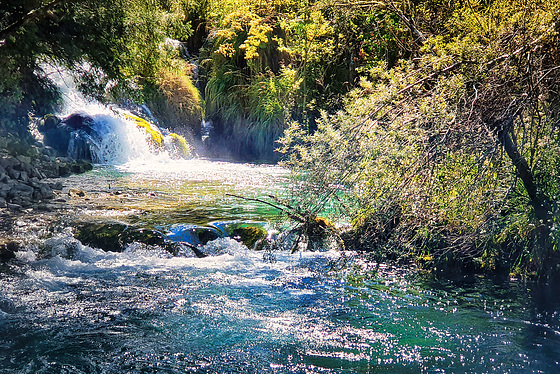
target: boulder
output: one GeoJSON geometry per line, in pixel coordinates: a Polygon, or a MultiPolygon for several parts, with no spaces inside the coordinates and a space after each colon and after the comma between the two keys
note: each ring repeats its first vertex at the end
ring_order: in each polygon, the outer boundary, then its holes
{"type": "Polygon", "coordinates": [[[93,247],[113,252],[123,252],[131,243],[141,243],[150,246],[157,246],[165,250],[174,255],[178,253],[178,246],[174,243],[166,239],[159,231],[145,228],[140,228],[117,222],[102,223],[96,222],[84,222],[74,225],[74,237],[84,244],[93,247]]]}
{"type": "Polygon", "coordinates": [[[32,197],[34,191],[33,187],[23,183],[17,183],[9,190],[8,195],[9,198],[21,197],[25,197],[30,198],[32,197]]]}
{"type": "Polygon", "coordinates": [[[91,133],[94,120],[88,116],[80,114],[73,114],[58,122],[49,118],[53,117],[44,118],[43,123],[39,128],[43,135],[45,145],[55,150],[59,156],[66,156],[71,151],[73,157],[77,159],[82,159],[91,161],[91,154],[85,136],[91,133]]]}

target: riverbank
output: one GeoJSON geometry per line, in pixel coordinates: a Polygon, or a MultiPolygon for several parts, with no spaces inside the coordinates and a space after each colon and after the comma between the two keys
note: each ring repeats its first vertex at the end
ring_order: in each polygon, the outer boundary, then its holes
{"type": "Polygon", "coordinates": [[[14,154],[0,147],[0,209],[7,209],[13,211],[19,211],[23,209],[49,210],[48,202],[56,197],[53,191],[62,189],[62,183],[46,180],[67,176],[73,173],[82,173],[92,168],[91,163],[52,156],[51,149],[32,146],[27,153],[14,154]]]}

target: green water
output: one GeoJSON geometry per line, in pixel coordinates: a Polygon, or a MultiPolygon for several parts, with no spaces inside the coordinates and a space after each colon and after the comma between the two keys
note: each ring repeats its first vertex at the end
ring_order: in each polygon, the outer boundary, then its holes
{"type": "Polygon", "coordinates": [[[42,217],[23,216],[14,221],[13,233],[29,239],[29,244],[18,253],[18,259],[0,270],[0,373],[560,373],[560,298],[555,288],[516,282],[475,278],[459,283],[416,274],[413,270],[379,265],[358,254],[333,251],[292,254],[280,251],[268,256],[250,250],[231,238],[221,238],[206,244],[212,256],[201,258],[173,256],[164,251],[132,243],[122,254],[81,245],[69,228],[74,221],[117,221],[140,226],[165,228],[178,223],[204,225],[216,221],[236,220],[274,223],[280,219],[274,209],[225,195],[229,193],[257,196],[281,192],[286,172],[276,167],[198,161],[177,166],[177,172],[141,171],[100,167],[90,173],[65,180],[68,187],[59,195],[71,209],[46,213],[42,217]],[[84,197],[68,191],[69,187],[83,190],[84,197]]]}

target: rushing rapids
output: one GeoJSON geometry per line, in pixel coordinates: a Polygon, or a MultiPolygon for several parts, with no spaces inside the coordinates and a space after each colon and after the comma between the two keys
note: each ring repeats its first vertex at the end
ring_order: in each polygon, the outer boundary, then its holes
{"type": "Polygon", "coordinates": [[[554,373],[560,369],[560,302],[554,290],[512,281],[493,281],[475,278],[464,282],[448,282],[426,277],[413,277],[411,272],[370,262],[359,255],[332,250],[299,253],[254,251],[240,236],[239,227],[257,227],[272,233],[272,224],[279,224],[276,210],[262,204],[233,198],[228,193],[254,197],[280,193],[287,173],[277,166],[239,164],[202,160],[174,160],[167,152],[154,151],[142,130],[103,106],[84,104],[81,112],[109,123],[106,136],[125,143],[98,157],[99,163],[91,172],[64,178],[65,189],[56,197],[61,209],[39,215],[22,214],[12,219],[10,233],[25,244],[16,250],[15,258],[0,266],[0,373],[441,373],[554,373]],[[158,232],[163,240],[179,243],[176,251],[167,250],[161,242],[150,244],[127,235],[136,230],[158,232]],[[116,229],[116,236],[95,242],[82,228],[100,224],[116,229]],[[192,252],[192,245],[206,257],[201,258],[192,252]]]}

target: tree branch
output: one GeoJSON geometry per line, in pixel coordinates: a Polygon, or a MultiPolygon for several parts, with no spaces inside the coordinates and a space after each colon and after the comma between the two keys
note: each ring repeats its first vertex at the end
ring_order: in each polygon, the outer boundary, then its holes
{"type": "Polygon", "coordinates": [[[38,8],[31,11],[21,17],[21,18],[2,30],[0,30],[0,40],[4,40],[8,37],[14,34],[20,28],[42,17],[47,12],[54,9],[59,5],[66,3],[72,2],[77,0],[55,0],[51,2],[43,5],[38,8]]]}
{"type": "Polygon", "coordinates": [[[233,194],[226,193],[226,196],[229,196],[242,199],[244,200],[251,201],[259,202],[270,206],[283,212],[287,213],[289,218],[293,219],[298,222],[303,223],[306,221],[301,217],[297,215],[296,215],[289,211],[289,208],[280,206],[258,198],[249,198],[233,194]]]}

